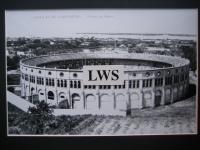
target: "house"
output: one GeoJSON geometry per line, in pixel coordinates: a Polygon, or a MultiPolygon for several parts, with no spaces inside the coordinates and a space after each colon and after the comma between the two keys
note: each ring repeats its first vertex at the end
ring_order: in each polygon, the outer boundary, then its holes
{"type": "Polygon", "coordinates": [[[25,55],[25,52],[21,51],[17,51],[17,55],[21,56],[19,55],[25,55]]]}

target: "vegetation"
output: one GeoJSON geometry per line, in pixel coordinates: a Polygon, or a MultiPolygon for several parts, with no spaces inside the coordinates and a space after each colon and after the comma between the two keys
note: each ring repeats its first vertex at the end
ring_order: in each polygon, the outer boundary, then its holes
{"type": "Polygon", "coordinates": [[[85,115],[69,116],[65,115],[57,116],[52,115],[53,111],[48,104],[43,101],[42,101],[36,106],[38,107],[29,107],[28,112],[25,112],[8,102],[8,126],[9,128],[8,133],[11,134],[62,134],[67,134],[72,131],[74,127],[75,127],[81,122],[91,116],[92,115],[85,115]]]}
{"type": "Polygon", "coordinates": [[[30,107],[28,108],[29,118],[29,126],[31,126],[30,130],[29,128],[29,133],[31,129],[31,133],[36,134],[42,134],[46,132],[43,130],[47,129],[45,127],[50,125],[52,120],[53,120],[53,114],[52,116],[53,110],[54,109],[50,109],[49,104],[47,104],[44,100],[42,101],[37,105],[35,106],[37,107],[30,107]]]}
{"type": "Polygon", "coordinates": [[[49,109],[49,105],[43,101],[36,107],[29,108],[30,113],[24,112],[18,108],[8,102],[8,118],[9,134],[40,134],[63,135],[69,134],[72,135],[103,135],[107,134],[111,135],[124,134],[160,134],[183,133],[194,133],[196,130],[196,95],[188,99],[178,102],[171,105],[167,105],[154,108],[145,109],[139,110],[131,110],[131,114],[126,117],[118,116],[91,115],[80,115],[72,116],[66,115],[56,116],[52,115],[52,111],[49,109]]]}
{"type": "Polygon", "coordinates": [[[195,43],[194,47],[183,46],[182,49],[183,53],[185,54],[182,56],[190,60],[190,62],[191,70],[194,71],[197,69],[197,65],[196,67],[197,63],[196,59],[197,61],[196,49],[196,45],[195,43]]]}
{"type": "Polygon", "coordinates": [[[19,85],[20,83],[20,74],[11,74],[7,75],[7,85],[19,85]]]}
{"type": "Polygon", "coordinates": [[[177,102],[171,105],[167,105],[154,108],[145,109],[139,110],[132,110],[130,115],[126,117],[118,116],[92,116],[84,121],[73,129],[71,133],[78,135],[106,135],[137,134],[161,134],[192,133],[196,133],[196,101],[195,96],[191,98],[183,101],[177,102]]]}
{"type": "Polygon", "coordinates": [[[7,56],[7,64],[8,68],[6,69],[10,70],[14,70],[18,68],[19,66],[20,56],[15,55],[11,60],[11,58],[7,56]]]}

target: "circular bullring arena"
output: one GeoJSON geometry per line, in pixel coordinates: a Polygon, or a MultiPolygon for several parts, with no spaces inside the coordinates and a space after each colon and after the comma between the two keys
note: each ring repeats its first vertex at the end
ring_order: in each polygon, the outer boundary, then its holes
{"type": "Polygon", "coordinates": [[[21,77],[21,95],[27,98],[37,94],[39,101],[44,100],[52,105],[56,108],[88,110],[116,110],[125,111],[137,108],[155,107],[175,102],[183,99],[188,95],[189,79],[189,60],[179,57],[162,55],[131,53],[120,54],[114,53],[65,53],[67,54],[49,55],[34,57],[22,60],[20,63],[21,77]],[[83,85],[83,71],[82,69],[84,65],[124,65],[124,85],[83,85]]]}

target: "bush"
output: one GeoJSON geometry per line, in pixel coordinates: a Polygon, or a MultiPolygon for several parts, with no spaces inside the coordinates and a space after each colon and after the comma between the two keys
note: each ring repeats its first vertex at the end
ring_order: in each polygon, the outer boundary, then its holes
{"type": "Polygon", "coordinates": [[[52,116],[53,111],[54,110],[50,109],[49,103],[48,105],[44,100],[42,101],[35,107],[29,107],[28,109],[28,113],[30,113],[29,116],[29,125],[31,126],[35,126],[36,128],[35,133],[32,134],[41,134],[45,133],[46,126],[48,126],[50,124],[54,117],[53,114],[52,116]]]}

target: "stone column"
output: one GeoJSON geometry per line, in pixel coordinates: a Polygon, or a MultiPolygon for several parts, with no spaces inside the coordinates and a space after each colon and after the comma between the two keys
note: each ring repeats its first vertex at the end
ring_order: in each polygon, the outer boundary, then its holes
{"type": "Polygon", "coordinates": [[[164,106],[165,104],[165,90],[166,90],[164,86],[162,89],[162,94],[161,105],[164,106]]]}
{"type": "Polygon", "coordinates": [[[172,84],[174,84],[174,75],[170,77],[172,77],[172,84]]]}
{"type": "MultiPolygon", "coordinates": [[[[81,91],[84,91],[84,88],[83,81],[80,81],[81,87],[81,91]]],[[[77,84],[77,86],[78,86],[78,85],[77,84]]]]}
{"type": "Polygon", "coordinates": [[[155,105],[155,91],[156,93],[155,86],[152,91],[152,106],[154,109],[155,105]]]}
{"type": "Polygon", "coordinates": [[[98,90],[96,93],[96,96],[98,105],[98,109],[100,109],[100,94],[98,90]]]}
{"type": "Polygon", "coordinates": [[[45,86],[45,93],[44,91],[45,95],[45,100],[47,103],[47,98],[48,94],[45,86]]]}
{"type": "MultiPolygon", "coordinates": [[[[111,94],[111,101],[112,105],[111,103],[112,107],[111,110],[115,109],[115,94],[114,89],[111,94]]],[[[112,84],[112,86],[113,86],[113,85],[112,84]]]]}
{"type": "Polygon", "coordinates": [[[184,99],[186,95],[185,90],[186,92],[185,87],[185,80],[183,83],[183,97],[184,99]]]}
{"type": "Polygon", "coordinates": [[[30,89],[30,83],[29,81],[28,90],[28,96],[32,96],[31,95],[30,92],[31,94],[30,89]]]}
{"type": "Polygon", "coordinates": [[[156,90],[155,83],[155,73],[154,75],[154,79],[152,79],[152,107],[155,107],[155,94],[156,90]]]}
{"type": "Polygon", "coordinates": [[[144,95],[143,90],[143,80],[141,78],[139,81],[140,94],[139,95],[140,102],[139,100],[139,107],[142,108],[143,108],[143,93],[144,95]]]}
{"type": "Polygon", "coordinates": [[[126,99],[126,107],[127,105],[126,110],[131,108],[130,103],[130,94],[128,90],[126,92],[126,97],[125,95],[126,99]]]}
{"type": "Polygon", "coordinates": [[[99,85],[96,85],[96,91],[99,91],[99,85]]]}
{"type": "MultiPolygon", "coordinates": [[[[124,82],[126,83],[125,86],[126,91],[130,90],[129,89],[129,81],[127,80],[124,82]]],[[[135,86],[137,83],[136,81],[135,86]]]]}
{"type": "Polygon", "coordinates": [[[82,100],[81,99],[81,104],[83,107],[83,109],[87,109],[86,99],[85,98],[85,94],[83,90],[82,90],[81,94],[82,100]]]}
{"type": "Polygon", "coordinates": [[[58,94],[57,89],[55,91],[56,95],[57,107],[59,103],[58,102],[58,94]]]}
{"type": "Polygon", "coordinates": [[[174,101],[173,96],[173,87],[174,89],[173,85],[171,88],[171,105],[174,101]]]}
{"type": "Polygon", "coordinates": [[[70,80],[68,78],[67,83],[67,89],[70,90],[70,80]]]}
{"type": "Polygon", "coordinates": [[[143,90],[141,88],[140,93],[138,96],[139,96],[139,104],[138,104],[140,108],[143,108],[143,90]]]}
{"type": "Polygon", "coordinates": [[[70,109],[72,109],[72,104],[70,92],[71,91],[67,90],[67,97],[69,105],[70,105],[70,109]]]}
{"type": "Polygon", "coordinates": [[[140,89],[143,89],[143,80],[142,79],[138,80],[140,81],[139,86],[140,89]]]}

